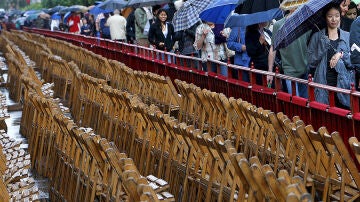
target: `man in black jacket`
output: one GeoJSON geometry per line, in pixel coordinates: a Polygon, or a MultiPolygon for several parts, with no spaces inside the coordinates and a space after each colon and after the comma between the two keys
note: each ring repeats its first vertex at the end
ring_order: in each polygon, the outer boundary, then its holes
{"type": "Polygon", "coordinates": [[[127,42],[131,44],[133,44],[135,40],[135,17],[134,12],[135,14],[135,8],[133,8],[133,11],[128,15],[127,19],[126,30],[126,34],[127,42]]]}
{"type": "Polygon", "coordinates": [[[356,17],[358,18],[352,23],[350,30],[350,37],[349,42],[351,49],[351,62],[353,65],[356,71],[356,80],[355,84],[357,91],[360,91],[359,85],[360,71],[360,17],[356,17]]]}

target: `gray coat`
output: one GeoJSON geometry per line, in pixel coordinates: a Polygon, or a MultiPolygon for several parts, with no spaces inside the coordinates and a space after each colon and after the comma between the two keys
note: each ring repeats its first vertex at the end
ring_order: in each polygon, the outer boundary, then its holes
{"type": "MultiPolygon", "coordinates": [[[[323,29],[318,32],[313,34],[308,49],[308,64],[310,68],[316,68],[314,78],[314,82],[322,84],[327,84],[327,70],[328,64],[327,53],[329,48],[333,48],[330,45],[330,41],[325,34],[325,29],[323,29]]],[[[350,89],[350,84],[354,82],[354,75],[353,71],[348,70],[347,67],[351,69],[350,54],[349,37],[349,33],[340,29],[340,40],[337,48],[335,46],[336,52],[343,52],[343,56],[338,62],[335,68],[338,74],[337,83],[337,87],[346,89],[350,89]]],[[[315,97],[316,101],[326,104],[329,104],[328,91],[323,89],[315,88],[315,97]]],[[[342,104],[346,106],[350,106],[350,96],[341,93],[337,93],[339,100],[342,104]]]]}

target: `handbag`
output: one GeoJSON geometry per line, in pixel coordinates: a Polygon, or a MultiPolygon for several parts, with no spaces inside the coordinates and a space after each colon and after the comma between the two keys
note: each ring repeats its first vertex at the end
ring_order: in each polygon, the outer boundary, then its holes
{"type": "MultiPolygon", "coordinates": [[[[229,58],[233,57],[233,55],[234,57],[236,53],[235,51],[230,49],[227,47],[227,43],[225,43],[225,48],[226,56],[229,58]]],[[[240,26],[238,29],[238,35],[237,42],[241,43],[239,42],[241,42],[240,39],[240,26]]],[[[230,30],[229,34],[231,32],[230,30]]]]}
{"type": "Polygon", "coordinates": [[[231,50],[228,48],[226,43],[224,44],[226,55],[229,59],[230,58],[234,56],[235,56],[235,51],[231,50]]]}

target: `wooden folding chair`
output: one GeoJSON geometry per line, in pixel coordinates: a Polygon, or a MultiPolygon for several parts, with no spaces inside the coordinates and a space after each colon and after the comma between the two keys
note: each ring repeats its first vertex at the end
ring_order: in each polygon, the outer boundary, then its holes
{"type": "MultiPolygon", "coordinates": [[[[331,200],[333,197],[335,200],[346,201],[350,201],[357,200],[360,196],[359,188],[360,182],[360,176],[357,168],[350,155],[348,150],[343,142],[342,138],[338,132],[329,133],[324,126],[319,129],[319,133],[322,137],[326,146],[327,150],[332,156],[328,169],[327,177],[327,181],[332,180],[329,182],[329,186],[324,188],[324,193],[329,191],[327,198],[331,200]],[[341,182],[337,182],[339,178],[341,182]]],[[[325,193],[323,198],[325,201],[325,193]]]]}
{"type": "Polygon", "coordinates": [[[350,147],[355,155],[356,159],[357,159],[358,163],[360,163],[360,144],[357,138],[355,137],[350,137],[349,139],[349,143],[350,147]]]}

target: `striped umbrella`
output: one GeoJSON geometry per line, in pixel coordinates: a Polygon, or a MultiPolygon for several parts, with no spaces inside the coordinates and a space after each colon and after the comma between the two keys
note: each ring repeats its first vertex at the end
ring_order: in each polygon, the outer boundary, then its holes
{"type": "Polygon", "coordinates": [[[314,29],[318,29],[324,27],[325,20],[323,18],[322,14],[322,10],[325,6],[331,2],[340,3],[344,0],[310,0],[300,7],[288,18],[286,20],[282,27],[278,31],[275,36],[274,48],[277,49],[285,47],[292,43],[296,39],[308,31],[314,29]]]}

